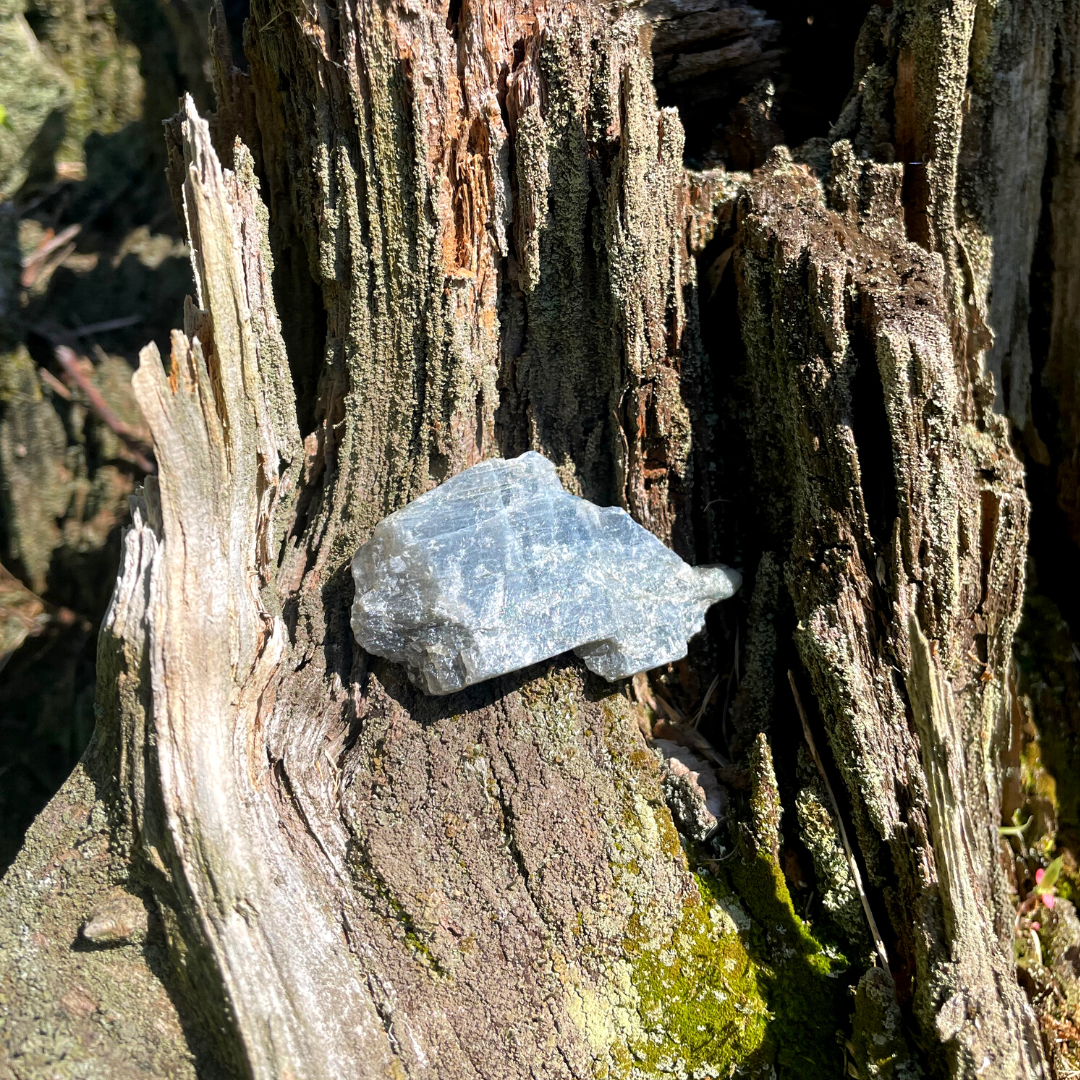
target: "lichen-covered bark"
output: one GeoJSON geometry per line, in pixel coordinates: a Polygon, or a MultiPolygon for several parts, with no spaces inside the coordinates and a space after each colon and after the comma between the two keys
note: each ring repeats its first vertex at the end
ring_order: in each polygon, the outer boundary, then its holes
{"type": "MultiPolygon", "coordinates": [[[[322,513],[329,516],[336,560],[387,510],[485,455],[534,448],[552,457],[570,486],[594,498],[627,506],[659,534],[690,550],[689,521],[676,519],[686,506],[690,476],[690,413],[679,378],[701,361],[684,298],[694,279],[682,234],[684,191],[681,127],[674,113],[656,113],[639,15],[619,17],[587,5],[507,14],[499,6],[465,3],[450,17],[437,5],[399,14],[378,5],[283,15],[267,33],[250,34],[249,50],[258,110],[255,153],[265,164],[279,275],[294,287],[283,296],[282,318],[307,431],[323,425],[316,460],[329,468],[322,513]],[[313,289],[325,308],[326,329],[308,339],[313,289]]],[[[274,16],[254,5],[253,27],[274,16]]]]}
{"type": "MultiPolygon", "coordinates": [[[[1026,266],[1034,257],[1044,150],[1043,117],[1070,115],[1048,85],[1069,24],[1055,6],[906,0],[870,12],[857,52],[857,86],[828,140],[776,152],[755,175],[685,171],[679,114],[655,105],[650,47],[670,86],[730,66],[725,34],[766,63],[773,26],[748,5],[655,5],[653,11],[582,4],[254,0],[245,41],[251,78],[236,70],[219,8],[212,51],[220,112],[208,126],[190,104],[170,128],[171,180],[186,216],[198,287],[166,366],[148,349],[134,383],[161,470],[138,498],[99,655],[99,732],[89,760],[131,887],[153,894],[179,1013],[222,1071],[245,1076],[563,1076],[750,1075],[1043,1076],[1043,1048],[1012,963],[1013,909],[998,859],[1002,753],[1010,734],[1009,664],[1023,586],[1028,505],[1002,408],[1038,447],[1029,421],[1026,266]],[[572,490],[625,508],[681,552],[716,557],[736,541],[757,569],[730,724],[731,862],[679,840],[664,800],[640,696],[558,660],[442,700],[422,697],[395,667],[359,653],[348,630],[348,558],[382,516],[483,456],[544,451],[572,490]],[[825,950],[795,912],[799,830],[816,868],[856,994],[851,1045],[835,1042],[848,1008],[838,950],[825,950]],[[811,773],[784,677],[804,687],[827,768],[811,773]],[[698,321],[696,254],[710,259],[706,312],[727,343],[707,362],[698,321]],[[863,902],[874,914],[888,968],[859,975],[863,902]],[[718,514],[720,464],[751,478],[744,509],[718,514]],[[849,817],[850,858],[834,815],[849,817]]],[[[769,89],[742,102],[770,140],[769,89]]],[[[1068,221],[1067,177],[1051,209],[1068,221]]],[[[22,904],[18,862],[4,886],[22,904]]]]}
{"type": "Polygon", "coordinates": [[[830,136],[851,139],[857,154],[902,164],[904,172],[904,213],[909,238],[943,255],[949,315],[959,362],[969,365],[961,374],[970,380],[980,368],[993,374],[997,406],[1030,436],[1031,351],[1028,330],[1030,310],[1029,282],[1040,225],[1054,54],[1059,40],[1070,40],[1058,1],[1021,5],[974,1],[960,4],[908,3],[872,8],[856,49],[856,87],[830,136]]]}
{"type": "Polygon", "coordinates": [[[838,768],[849,789],[862,855],[891,919],[901,996],[912,1001],[927,1044],[939,1038],[953,1057],[949,1070],[960,1074],[988,1059],[999,1062],[1003,1075],[1038,1075],[1042,1055],[1031,1014],[1011,974],[1011,914],[996,854],[1000,791],[998,756],[1009,729],[1006,688],[1012,636],[1019,615],[1027,505],[1001,420],[983,407],[981,424],[964,421],[966,396],[957,379],[941,265],[903,236],[900,167],[858,164],[846,144],[836,145],[826,198],[818,183],[778,154],[766,176],[750,187],[736,255],[751,384],[757,396],[759,438],[780,451],[758,458],[772,470],[790,516],[773,526],[791,543],[785,574],[799,624],[795,640],[813,685],[838,768]],[[965,1008],[969,1000],[983,1021],[978,1029],[942,1019],[965,1008]]]}
{"type": "Polygon", "coordinates": [[[303,456],[272,298],[266,224],[246,150],[236,147],[237,173],[221,172],[203,123],[189,110],[182,129],[188,171],[183,192],[199,290],[165,376],[154,349],[146,350],[134,386],[160,461],[159,476],[136,505],[114,601],[102,636],[100,753],[117,773],[118,838],[156,894],[175,956],[185,956],[189,1010],[221,1008],[229,1023],[211,1029],[219,1060],[259,1076],[442,1071],[521,1076],[540,1063],[558,1075],[636,1068],[645,1076],[678,1059],[712,1068],[741,1059],[761,1046],[764,1011],[746,934],[749,924],[731,894],[697,885],[663,803],[656,760],[646,751],[625,696],[558,667],[465,693],[459,702],[424,699],[385,664],[370,669],[358,654],[341,677],[302,618],[289,626],[290,605],[314,607],[311,578],[287,590],[276,556],[316,470],[303,456]],[[710,978],[670,1000],[656,983],[691,957],[710,978]],[[714,1000],[706,990],[722,977],[726,989],[714,1000]]]}

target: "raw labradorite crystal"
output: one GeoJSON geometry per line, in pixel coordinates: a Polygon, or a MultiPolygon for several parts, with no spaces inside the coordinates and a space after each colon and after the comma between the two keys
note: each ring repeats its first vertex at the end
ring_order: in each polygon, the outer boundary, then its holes
{"type": "Polygon", "coordinates": [[[731,597],[741,582],[739,573],[720,566],[691,567],[620,508],[598,506],[564,491],[553,465],[538,453],[528,452],[513,460],[492,459],[471,467],[382,520],[351,562],[356,589],[351,621],[356,640],[368,652],[404,664],[413,682],[429,694],[446,694],[573,649],[589,669],[612,681],[685,657],[688,639],[702,628],[706,611],[714,602],[731,597]]]}

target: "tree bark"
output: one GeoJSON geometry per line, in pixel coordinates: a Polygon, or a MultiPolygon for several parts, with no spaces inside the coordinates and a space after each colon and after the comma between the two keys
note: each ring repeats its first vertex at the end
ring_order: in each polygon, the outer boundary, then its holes
{"type": "MultiPolygon", "coordinates": [[[[160,468],[138,497],[99,651],[98,730],[87,756],[6,877],[0,943],[32,977],[3,1029],[11,1076],[140,1072],[261,1077],[426,1076],[833,1076],[1046,1077],[1036,1018],[1014,975],[1014,914],[997,837],[1010,736],[1012,643],[1023,595],[1029,507],[1009,428],[1046,456],[1033,409],[1028,280],[1048,212],[1061,239],[1076,197],[1069,99],[1053,93],[1076,48],[1073,4],[908,0],[870,9],[856,49],[856,84],[831,134],[788,151],[753,114],[736,134],[768,159],[751,174],[686,168],[679,112],[655,104],[649,19],[660,19],[664,79],[726,63],[710,36],[774,25],[744,4],[713,4],[722,31],[680,10],[585,4],[253,0],[245,43],[250,75],[235,69],[220,9],[214,37],[219,113],[208,125],[190,102],[169,129],[171,173],[192,248],[197,291],[166,363],[149,347],[133,382],[160,468]],[[349,635],[349,558],[380,518],[477,460],[532,449],[548,455],[571,491],[624,508],[687,558],[746,563],[748,601],[717,614],[683,669],[609,687],[567,656],[440,700],[419,694],[396,666],[362,654],[349,635]],[[683,740],[679,696],[708,715],[733,758],[729,858],[678,836],[648,739],[657,710],[683,740]],[[795,914],[788,857],[812,856],[819,886],[851,903],[826,934],[795,914]],[[150,971],[97,951],[77,975],[49,947],[91,916],[101,943],[144,942],[150,971]],[[101,1044],[86,1033],[96,1009],[128,1010],[140,978],[161,998],[162,1032],[125,1018],[101,1044]],[[733,655],[743,676],[731,710],[703,690],[733,655]],[[96,852],[96,871],[63,859],[81,845],[96,852]],[[802,744],[802,707],[821,773],[802,744]]],[[[1054,248],[1052,378],[1075,378],[1066,331],[1073,251],[1054,248]]]]}

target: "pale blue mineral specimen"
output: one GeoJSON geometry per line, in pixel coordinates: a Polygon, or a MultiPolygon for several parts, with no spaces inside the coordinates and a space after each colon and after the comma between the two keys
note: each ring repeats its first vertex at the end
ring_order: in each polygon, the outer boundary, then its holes
{"type": "Polygon", "coordinates": [[[731,597],[742,581],[738,572],[722,567],[691,567],[620,508],[600,507],[564,491],[553,465],[540,454],[528,452],[513,460],[492,459],[471,467],[382,520],[351,562],[356,589],[351,621],[356,640],[366,651],[404,664],[413,682],[429,694],[446,694],[573,649],[590,669],[612,681],[685,657],[688,639],[703,627],[705,611],[715,602],[731,597]]]}

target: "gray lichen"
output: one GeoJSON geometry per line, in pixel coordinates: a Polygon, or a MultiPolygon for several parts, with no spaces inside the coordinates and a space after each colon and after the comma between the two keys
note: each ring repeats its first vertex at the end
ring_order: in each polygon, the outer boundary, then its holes
{"type": "Polygon", "coordinates": [[[835,821],[828,805],[828,797],[820,781],[815,777],[796,795],[795,804],[799,827],[799,835],[812,857],[823,915],[854,955],[866,955],[871,947],[860,899],[835,821]]]}
{"type": "Polygon", "coordinates": [[[710,838],[727,813],[728,797],[726,790],[718,781],[714,770],[709,763],[686,748],[669,740],[657,739],[651,743],[659,757],[664,795],[678,830],[692,840],[701,842],[710,838]]]}
{"type": "Polygon", "coordinates": [[[888,972],[877,966],[868,970],[861,978],[856,989],[852,1039],[851,1043],[859,1076],[868,1080],[918,1080],[924,1074],[911,1050],[905,1031],[904,1019],[897,1002],[893,981],[888,972]]]}

